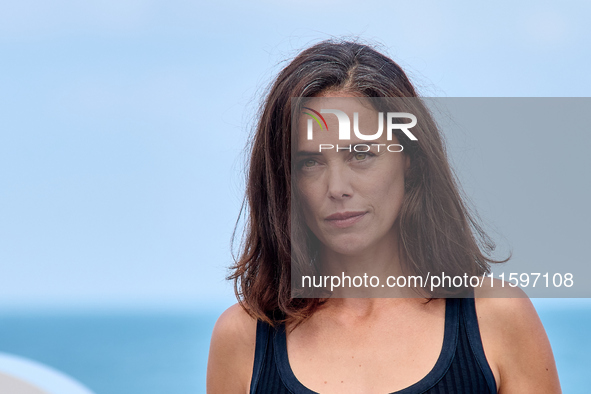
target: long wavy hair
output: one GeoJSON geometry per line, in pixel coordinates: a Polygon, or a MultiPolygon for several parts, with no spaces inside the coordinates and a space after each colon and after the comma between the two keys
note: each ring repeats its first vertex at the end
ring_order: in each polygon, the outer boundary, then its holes
{"type": "MultiPolygon", "coordinates": [[[[250,315],[273,325],[283,321],[301,322],[312,315],[326,299],[292,297],[292,277],[293,249],[303,247],[292,236],[292,163],[292,97],[314,97],[328,91],[339,91],[370,98],[378,97],[415,98],[419,97],[404,71],[394,61],[367,45],[349,41],[328,40],[319,43],[301,52],[278,74],[265,97],[251,144],[251,153],[247,176],[246,194],[241,213],[247,212],[246,230],[243,237],[240,251],[228,279],[233,280],[237,299],[250,315]]],[[[478,216],[470,210],[448,161],[442,137],[428,110],[422,107],[422,126],[412,130],[419,141],[403,142],[404,152],[410,156],[410,168],[405,177],[405,193],[399,217],[401,253],[405,256],[406,266],[402,267],[408,273],[419,274],[444,272],[450,275],[482,275],[490,272],[490,264],[509,260],[494,260],[490,257],[495,245],[479,223],[478,216]]],[[[446,296],[454,296],[454,288],[446,296]]]]}

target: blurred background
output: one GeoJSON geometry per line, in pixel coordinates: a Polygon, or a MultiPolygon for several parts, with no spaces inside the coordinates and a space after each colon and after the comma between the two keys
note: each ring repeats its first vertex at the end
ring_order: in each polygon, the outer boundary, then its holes
{"type": "MultiPolygon", "coordinates": [[[[0,1],[0,351],[36,360],[67,373],[97,393],[204,393],[209,338],[217,316],[235,301],[232,285],[224,280],[232,261],[230,242],[243,198],[245,147],[261,96],[275,74],[303,48],[328,37],[358,37],[377,46],[402,66],[423,95],[441,97],[587,97],[591,91],[590,3],[583,1],[534,1],[481,3],[465,1],[336,1],[238,2],[108,0],[88,1],[0,1]]],[[[525,171],[511,166],[490,147],[490,138],[467,134],[459,145],[450,140],[450,154],[467,192],[498,239],[519,256],[566,256],[586,264],[591,261],[581,250],[590,234],[590,186],[585,159],[571,165],[572,154],[550,148],[548,138],[531,139],[542,154],[530,156],[525,171]],[[549,225],[547,213],[569,208],[559,224],[549,225]],[[523,182],[534,169],[551,172],[551,177],[536,176],[535,181],[523,182]],[[573,241],[569,245],[548,242],[556,232],[573,241]],[[568,174],[573,182],[556,189],[554,180],[568,174]]],[[[541,299],[534,301],[551,340],[565,393],[585,393],[583,378],[591,365],[591,344],[584,334],[591,323],[591,305],[587,300],[541,299]]],[[[588,130],[564,130],[563,139],[583,152],[591,148],[588,130]]]]}

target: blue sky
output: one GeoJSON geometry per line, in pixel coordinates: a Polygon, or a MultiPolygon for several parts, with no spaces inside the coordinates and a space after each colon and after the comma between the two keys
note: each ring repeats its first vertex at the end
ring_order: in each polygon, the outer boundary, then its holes
{"type": "MultiPolygon", "coordinates": [[[[0,305],[134,306],[231,304],[233,297],[232,286],[223,279],[232,260],[228,247],[243,195],[244,146],[263,90],[285,61],[309,44],[334,36],[359,36],[380,48],[403,66],[424,95],[443,97],[587,97],[591,91],[590,3],[581,1],[512,2],[428,1],[397,2],[359,1],[213,2],[107,0],[91,2],[27,0],[0,3],[0,257],[0,305]]],[[[474,155],[453,160],[474,192],[475,205],[483,207],[485,219],[491,219],[499,232],[508,239],[524,229],[499,214],[501,201],[487,195],[480,176],[493,168],[491,161],[474,168],[474,155]]],[[[580,200],[589,196],[588,180],[572,188],[580,200]]],[[[527,190],[512,182],[514,196],[526,196],[527,190]]],[[[485,141],[473,136],[469,143],[476,149],[485,141]]],[[[568,175],[567,163],[560,162],[555,167],[568,175]]],[[[532,241],[543,229],[530,228],[532,241]]],[[[589,218],[589,209],[585,207],[581,217],[589,218]]],[[[588,137],[578,144],[590,145],[588,137]]]]}

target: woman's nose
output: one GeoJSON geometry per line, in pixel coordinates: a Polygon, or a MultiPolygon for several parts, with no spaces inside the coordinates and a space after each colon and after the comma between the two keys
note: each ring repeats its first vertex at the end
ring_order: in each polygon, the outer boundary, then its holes
{"type": "Polygon", "coordinates": [[[344,166],[337,166],[339,165],[329,168],[327,176],[328,188],[328,194],[329,198],[338,200],[339,199],[343,199],[352,196],[353,192],[351,184],[350,174],[348,174],[348,169],[344,166]]]}

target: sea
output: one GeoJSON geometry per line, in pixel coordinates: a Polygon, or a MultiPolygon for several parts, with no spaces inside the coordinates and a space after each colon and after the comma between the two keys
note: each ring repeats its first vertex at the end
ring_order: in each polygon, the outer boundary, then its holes
{"type": "MultiPolygon", "coordinates": [[[[210,337],[215,322],[222,310],[210,309],[206,310],[146,311],[69,311],[65,310],[21,311],[0,311],[0,352],[12,354],[42,363],[63,372],[77,380],[97,394],[190,394],[205,393],[205,377],[210,337]]],[[[591,368],[591,308],[590,303],[565,307],[560,303],[536,307],[552,345],[564,393],[590,393],[588,375],[591,368]]]]}

